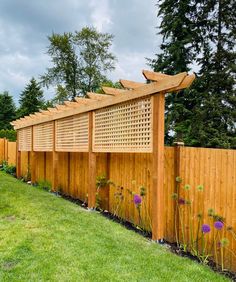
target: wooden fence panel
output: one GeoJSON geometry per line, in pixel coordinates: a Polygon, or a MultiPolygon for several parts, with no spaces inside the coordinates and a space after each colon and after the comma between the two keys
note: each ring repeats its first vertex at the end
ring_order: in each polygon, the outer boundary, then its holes
{"type": "Polygon", "coordinates": [[[0,165],[5,159],[5,146],[4,143],[5,145],[5,141],[2,137],[0,140],[0,165]]]}
{"type": "Polygon", "coordinates": [[[21,153],[21,166],[20,164],[21,169],[21,173],[20,173],[22,177],[26,178],[29,173],[30,167],[30,161],[29,152],[24,152],[26,151],[22,152],[21,153]]]}
{"type": "MultiPolygon", "coordinates": [[[[198,214],[202,215],[202,219],[201,224],[209,224],[211,227],[211,232],[206,235],[208,239],[208,246],[212,245],[216,231],[213,224],[213,219],[208,214],[209,209],[214,209],[215,213],[225,218],[226,226],[231,226],[235,231],[236,229],[236,160],[236,151],[234,150],[211,149],[201,148],[193,148],[183,147],[180,151],[180,161],[181,165],[180,174],[182,181],[179,192],[181,197],[192,202],[191,207],[193,214],[192,216],[186,209],[190,208],[186,205],[182,207],[184,216],[183,217],[185,238],[186,242],[190,240],[190,236],[191,222],[193,225],[193,233],[196,234],[198,222],[197,217],[198,214]],[[183,186],[187,184],[191,186],[190,190],[186,191],[183,186]]],[[[234,256],[229,251],[225,251],[225,266],[236,270],[236,261],[234,256]]],[[[225,230],[221,231],[219,240],[226,237],[230,242],[230,246],[236,253],[236,243],[232,236],[231,232],[225,230]]]]}
{"type": "Polygon", "coordinates": [[[46,152],[45,155],[45,168],[46,166],[45,173],[45,179],[51,184],[52,184],[53,178],[53,167],[52,163],[53,161],[52,156],[53,158],[53,153],[51,152],[46,152]]]}
{"type": "Polygon", "coordinates": [[[7,161],[9,165],[16,165],[16,142],[9,142],[8,140],[7,147],[8,145],[7,153],[8,151],[7,161]]]}
{"type": "Polygon", "coordinates": [[[36,182],[40,182],[45,180],[45,173],[46,169],[45,162],[45,155],[47,155],[43,152],[36,152],[35,155],[35,161],[36,159],[35,164],[36,162],[35,167],[35,172],[36,182]]]}
{"type": "Polygon", "coordinates": [[[60,152],[58,155],[59,160],[58,163],[58,177],[59,175],[58,182],[58,189],[63,193],[66,195],[69,195],[69,174],[70,169],[69,162],[69,153],[60,152]]]}
{"type": "Polygon", "coordinates": [[[141,224],[138,211],[134,203],[134,194],[140,194],[140,188],[145,186],[146,194],[143,201],[141,205],[141,219],[144,226],[148,229],[150,229],[150,179],[152,165],[151,158],[151,154],[142,154],[138,153],[126,154],[112,153],[110,157],[110,179],[115,183],[115,187],[111,186],[110,190],[109,199],[109,207],[110,211],[123,218],[127,220],[136,224],[141,224]]]}
{"type": "Polygon", "coordinates": [[[70,153],[70,176],[69,183],[70,195],[74,197],[75,198],[79,199],[84,202],[87,202],[88,184],[88,154],[86,153],[70,153]]]}
{"type": "Polygon", "coordinates": [[[4,138],[1,138],[0,141],[0,165],[3,161],[7,161],[9,165],[16,165],[16,142],[11,142],[4,138]]]}

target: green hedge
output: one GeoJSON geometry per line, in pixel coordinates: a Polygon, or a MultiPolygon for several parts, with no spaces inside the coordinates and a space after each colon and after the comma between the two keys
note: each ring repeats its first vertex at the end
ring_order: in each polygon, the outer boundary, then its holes
{"type": "Polygon", "coordinates": [[[16,131],[14,130],[6,130],[2,129],[1,131],[0,129],[0,138],[6,138],[10,141],[16,141],[16,136],[17,138],[16,131]]]}

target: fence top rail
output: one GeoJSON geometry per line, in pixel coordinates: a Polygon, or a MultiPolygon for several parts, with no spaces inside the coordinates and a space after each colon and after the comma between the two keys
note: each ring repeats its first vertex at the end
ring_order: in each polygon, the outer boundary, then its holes
{"type": "Polygon", "coordinates": [[[74,102],[67,101],[62,105],[56,105],[55,108],[49,108],[46,110],[42,110],[38,113],[32,114],[16,120],[11,123],[16,130],[27,127],[55,120],[74,115],[95,110],[124,102],[159,93],[166,93],[175,92],[186,88],[191,85],[195,78],[194,74],[189,75],[185,72],[172,76],[145,70],[144,69],[143,76],[152,83],[143,83],[124,80],[120,80],[121,84],[125,89],[118,89],[107,87],[103,87],[104,94],[90,93],[92,92],[87,93],[87,98],[76,97],[74,102]]]}

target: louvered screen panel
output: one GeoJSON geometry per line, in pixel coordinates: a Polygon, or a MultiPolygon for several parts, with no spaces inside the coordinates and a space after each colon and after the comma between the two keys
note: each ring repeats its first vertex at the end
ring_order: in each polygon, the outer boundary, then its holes
{"type": "Polygon", "coordinates": [[[83,114],[72,116],[56,121],[56,151],[71,152],[87,152],[88,150],[88,132],[89,124],[88,113],[84,113],[86,114],[83,114]]]}
{"type": "Polygon", "coordinates": [[[26,128],[20,129],[18,134],[19,142],[19,151],[31,151],[32,141],[32,127],[28,127],[26,128]]]}
{"type": "Polygon", "coordinates": [[[152,101],[150,97],[143,99],[133,100],[95,111],[94,116],[93,151],[96,152],[152,152],[152,101]]]}
{"type": "Polygon", "coordinates": [[[53,122],[49,122],[41,124],[34,126],[33,127],[33,145],[34,151],[42,151],[44,152],[53,150],[53,122]]]}

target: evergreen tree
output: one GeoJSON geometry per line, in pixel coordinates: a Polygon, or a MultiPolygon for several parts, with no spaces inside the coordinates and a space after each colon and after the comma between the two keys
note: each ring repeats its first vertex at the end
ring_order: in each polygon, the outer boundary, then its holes
{"type": "Polygon", "coordinates": [[[167,142],[171,143],[174,138],[183,140],[187,145],[213,147],[235,147],[235,126],[236,122],[235,103],[235,28],[236,24],[235,9],[236,1],[228,0],[196,0],[192,1],[188,0],[180,0],[176,1],[166,0],[160,1],[158,16],[162,17],[160,29],[163,36],[163,42],[161,46],[162,53],[157,55],[153,61],[149,59],[149,63],[155,71],[160,71],[171,74],[189,70],[191,63],[197,62],[200,68],[197,78],[191,89],[167,96],[166,109],[166,132],[167,142]]]}
{"type": "MultiPolygon", "coordinates": [[[[158,17],[162,18],[159,35],[160,33],[163,37],[163,41],[160,47],[161,53],[156,55],[155,59],[148,59],[148,64],[152,67],[154,71],[161,72],[172,75],[182,72],[190,70],[190,64],[195,60],[195,53],[198,48],[197,44],[193,47],[192,43],[198,41],[198,34],[192,20],[193,8],[190,0],[180,0],[176,1],[170,0],[163,0],[159,2],[159,8],[158,17]]],[[[189,128],[191,124],[191,120],[194,110],[197,106],[195,101],[194,92],[187,90],[166,96],[166,120],[165,124],[166,128],[165,142],[168,144],[172,144],[174,139],[187,141],[189,128]]]]}
{"type": "Polygon", "coordinates": [[[43,92],[40,87],[36,80],[33,77],[25,88],[23,92],[21,93],[19,102],[20,106],[18,110],[18,117],[22,117],[39,111],[39,109],[44,108],[44,103],[43,92]]]}
{"type": "Polygon", "coordinates": [[[14,102],[12,96],[11,97],[7,91],[5,91],[1,94],[0,92],[0,129],[11,129],[12,127],[10,124],[10,122],[14,120],[16,117],[16,110],[14,102]]]}
{"type": "Polygon", "coordinates": [[[235,88],[236,84],[236,55],[235,51],[236,39],[236,33],[235,29],[236,23],[236,2],[231,0],[218,0],[216,1],[202,1],[196,14],[196,19],[199,24],[199,32],[204,40],[202,42],[202,55],[198,60],[201,66],[199,74],[199,80],[196,86],[196,92],[202,97],[200,115],[201,124],[197,122],[196,129],[198,132],[198,138],[202,146],[209,147],[213,147],[236,148],[236,92],[235,88]]]}

